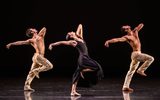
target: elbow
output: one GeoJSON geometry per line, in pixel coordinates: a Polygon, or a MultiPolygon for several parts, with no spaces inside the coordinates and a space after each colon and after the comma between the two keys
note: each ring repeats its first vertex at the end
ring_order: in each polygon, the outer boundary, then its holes
{"type": "Polygon", "coordinates": [[[47,29],[46,28],[46,27],[43,27],[42,29],[45,33],[47,29]]]}
{"type": "Polygon", "coordinates": [[[145,25],[142,23],[139,25],[142,27],[145,25]]]}
{"type": "Polygon", "coordinates": [[[143,25],[145,24],[141,23],[142,26],[145,26],[143,25]]]}
{"type": "Polygon", "coordinates": [[[78,25],[82,27],[82,24],[80,24],[78,25]]]}

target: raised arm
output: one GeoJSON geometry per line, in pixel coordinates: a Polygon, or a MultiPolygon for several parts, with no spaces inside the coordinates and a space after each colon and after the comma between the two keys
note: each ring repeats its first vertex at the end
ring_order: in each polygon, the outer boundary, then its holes
{"type": "Polygon", "coordinates": [[[7,48],[9,49],[11,46],[24,45],[30,44],[30,40],[27,40],[23,41],[18,41],[7,44],[6,47],[7,48]]]}
{"type": "Polygon", "coordinates": [[[83,39],[83,29],[82,24],[79,24],[79,25],[77,29],[76,34],[79,38],[83,39]]]}
{"type": "Polygon", "coordinates": [[[77,44],[77,42],[73,40],[69,40],[71,41],[60,41],[52,43],[49,45],[49,50],[52,50],[53,46],[64,45],[69,45],[75,47],[77,44]]]}
{"type": "Polygon", "coordinates": [[[114,38],[106,41],[105,44],[106,47],[109,47],[109,44],[112,43],[123,42],[127,41],[127,37],[125,36],[124,36],[120,38],[114,38]]]}
{"type": "Polygon", "coordinates": [[[142,23],[141,23],[136,27],[135,26],[134,31],[139,31],[143,28],[144,24],[142,23]]]}
{"type": "Polygon", "coordinates": [[[38,35],[42,37],[44,37],[46,33],[46,28],[44,27],[39,31],[38,35]]]}

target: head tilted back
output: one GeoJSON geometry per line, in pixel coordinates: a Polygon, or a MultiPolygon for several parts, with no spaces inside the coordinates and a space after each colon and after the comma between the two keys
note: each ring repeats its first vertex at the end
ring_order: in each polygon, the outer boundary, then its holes
{"type": "Polygon", "coordinates": [[[31,28],[30,28],[26,30],[26,36],[30,37],[34,36],[33,35],[31,28]]]}

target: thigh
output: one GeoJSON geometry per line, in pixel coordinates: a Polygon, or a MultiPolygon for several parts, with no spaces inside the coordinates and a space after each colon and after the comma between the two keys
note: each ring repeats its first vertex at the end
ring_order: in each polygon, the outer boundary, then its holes
{"type": "Polygon", "coordinates": [[[99,69],[99,67],[101,67],[99,63],[98,62],[94,60],[89,57],[83,57],[82,61],[82,65],[85,69],[86,68],[94,70],[99,69]]]}
{"type": "Polygon", "coordinates": [[[152,57],[150,55],[143,53],[139,53],[141,54],[138,54],[136,59],[139,61],[144,62],[152,57]]]}
{"type": "Polygon", "coordinates": [[[31,70],[33,70],[40,67],[41,65],[35,62],[33,62],[31,66],[31,70]]]}
{"type": "Polygon", "coordinates": [[[130,71],[133,71],[137,69],[138,67],[140,62],[136,60],[132,59],[130,66],[130,71]]]}
{"type": "Polygon", "coordinates": [[[38,55],[37,58],[37,63],[42,64],[40,65],[44,65],[49,61],[47,59],[40,55],[38,55]]]}

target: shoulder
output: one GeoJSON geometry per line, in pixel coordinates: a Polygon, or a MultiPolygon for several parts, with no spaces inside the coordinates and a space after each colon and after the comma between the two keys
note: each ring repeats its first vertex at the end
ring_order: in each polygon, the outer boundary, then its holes
{"type": "Polygon", "coordinates": [[[26,42],[32,43],[36,40],[32,38],[25,41],[28,41],[26,42]]]}
{"type": "Polygon", "coordinates": [[[130,36],[126,35],[121,38],[128,39],[129,39],[130,36]]]}

